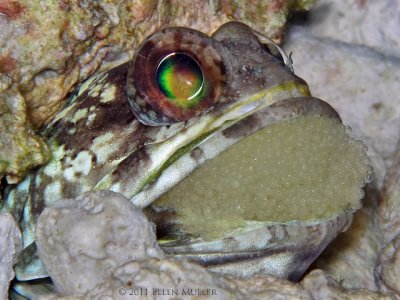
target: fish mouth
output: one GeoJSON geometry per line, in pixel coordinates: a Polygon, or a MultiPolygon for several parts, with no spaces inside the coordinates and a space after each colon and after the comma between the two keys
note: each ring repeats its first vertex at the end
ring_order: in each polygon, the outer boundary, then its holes
{"type": "MultiPolygon", "coordinates": [[[[251,95],[241,95],[240,99],[194,119],[188,121],[182,130],[164,140],[157,143],[148,145],[144,151],[153,163],[151,167],[134,183],[134,187],[130,188],[128,194],[132,194],[131,201],[137,206],[142,208],[146,207],[163,194],[168,189],[173,186],[192,172],[201,162],[197,162],[193,165],[180,167],[180,170],[169,175],[169,180],[162,175],[170,170],[174,163],[192,151],[197,152],[196,148],[201,145],[207,144],[209,140],[213,140],[221,136],[221,132],[244,120],[260,111],[267,109],[272,105],[292,97],[300,97],[309,96],[308,86],[304,82],[290,81],[271,88],[266,89],[251,95]]],[[[225,145],[217,141],[218,146],[214,147],[216,151],[215,156],[236,141],[225,145]]],[[[240,139],[246,137],[244,136],[237,138],[240,139]]]]}
{"type": "MultiPolygon", "coordinates": [[[[152,187],[164,187],[163,192],[153,198],[146,211],[151,220],[156,223],[159,239],[170,242],[187,243],[187,235],[207,241],[229,237],[268,223],[314,222],[330,218],[346,211],[354,211],[360,207],[363,194],[361,189],[370,176],[369,164],[362,143],[351,139],[348,131],[333,108],[321,100],[310,97],[299,97],[283,100],[251,114],[229,127],[216,131],[177,159],[165,169],[152,187]],[[165,188],[169,183],[172,188],[165,192],[165,188]]],[[[144,190],[133,198],[142,196],[148,191],[144,190]]]]}

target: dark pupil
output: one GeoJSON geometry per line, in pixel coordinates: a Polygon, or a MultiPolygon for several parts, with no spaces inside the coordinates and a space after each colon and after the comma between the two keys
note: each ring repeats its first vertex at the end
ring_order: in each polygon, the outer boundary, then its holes
{"type": "Polygon", "coordinates": [[[156,76],[157,83],[159,88],[162,92],[170,101],[175,103],[179,106],[185,108],[192,107],[201,101],[204,95],[204,81],[202,72],[200,67],[196,61],[187,55],[179,53],[173,53],[168,55],[162,59],[158,66],[156,76]]]}

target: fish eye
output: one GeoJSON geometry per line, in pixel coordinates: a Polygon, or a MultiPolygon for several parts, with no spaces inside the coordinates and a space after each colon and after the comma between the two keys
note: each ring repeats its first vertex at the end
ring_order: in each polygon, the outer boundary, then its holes
{"type": "Polygon", "coordinates": [[[159,62],[156,73],[156,77],[155,79],[159,88],[168,100],[183,108],[188,108],[196,106],[205,96],[204,81],[204,77],[201,68],[195,59],[191,58],[189,55],[182,53],[171,53],[166,56],[159,62]]]}
{"type": "Polygon", "coordinates": [[[143,41],[137,50],[134,58],[131,62],[128,70],[126,91],[129,104],[133,113],[140,122],[149,126],[159,126],[188,120],[199,115],[204,112],[208,112],[214,108],[217,103],[223,103],[226,99],[228,76],[232,75],[230,62],[224,59],[224,49],[221,43],[196,30],[182,27],[169,27],[156,32],[143,41]]]}

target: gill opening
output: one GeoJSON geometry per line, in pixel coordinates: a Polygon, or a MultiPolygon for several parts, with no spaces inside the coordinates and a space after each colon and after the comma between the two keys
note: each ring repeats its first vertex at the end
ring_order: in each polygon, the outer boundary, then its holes
{"type": "Polygon", "coordinates": [[[291,55],[287,55],[284,50],[271,39],[265,35],[253,29],[252,28],[253,33],[259,38],[261,42],[265,42],[265,44],[273,46],[279,53],[280,54],[285,65],[294,73],[293,64],[293,62],[291,58],[291,55]]]}

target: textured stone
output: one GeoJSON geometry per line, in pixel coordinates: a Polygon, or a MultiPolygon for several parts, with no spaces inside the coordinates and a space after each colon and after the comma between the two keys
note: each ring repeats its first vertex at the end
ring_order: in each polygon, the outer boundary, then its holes
{"type": "Polygon", "coordinates": [[[132,262],[125,265],[117,269],[110,280],[104,282],[85,295],[84,298],[93,298],[108,296],[112,299],[128,299],[132,289],[136,289],[137,292],[147,293],[147,295],[140,295],[139,299],[148,299],[152,296],[156,299],[168,299],[179,296],[188,296],[184,299],[197,299],[199,293],[195,290],[199,289],[206,293],[213,294],[220,299],[236,299],[232,290],[230,292],[223,279],[209,273],[203,268],[195,264],[185,261],[180,261],[172,259],[166,259],[162,260],[151,260],[132,262]]]}
{"type": "Polygon", "coordinates": [[[375,272],[378,285],[382,291],[389,293],[395,298],[400,299],[400,148],[398,148],[393,164],[386,174],[384,185],[381,196],[382,201],[379,208],[380,218],[380,223],[383,233],[384,241],[382,249],[380,253],[375,272]]]}
{"type": "Polygon", "coordinates": [[[19,254],[22,249],[22,245],[21,234],[16,223],[11,215],[1,213],[0,216],[0,299],[8,299],[8,290],[10,281],[13,279],[15,274],[13,268],[14,264],[17,262],[17,258],[19,254]]]}
{"type": "Polygon", "coordinates": [[[268,299],[276,300],[293,299],[305,300],[318,299],[348,299],[371,300],[390,299],[389,297],[363,289],[346,290],[329,275],[320,270],[316,270],[307,275],[301,283],[297,284],[281,279],[266,275],[260,275],[247,279],[239,279],[224,277],[219,277],[207,272],[201,267],[190,262],[173,259],[155,260],[155,259],[127,263],[116,270],[112,277],[97,286],[89,292],[82,296],[59,297],[51,293],[40,299],[60,299],[64,300],[81,299],[129,299],[133,297],[137,299],[253,299],[257,300],[268,299]],[[199,295],[200,290],[203,294],[199,295]]]}
{"type": "Polygon", "coordinates": [[[105,299],[217,299],[286,299],[312,300],[309,294],[302,286],[285,280],[266,275],[258,276],[248,279],[239,279],[223,277],[207,272],[202,266],[186,261],[167,258],[160,260],[152,259],[127,263],[116,270],[113,275],[82,296],[60,296],[50,290],[45,291],[42,287],[39,293],[37,288],[25,285],[23,287],[30,290],[31,295],[40,295],[41,300],[60,299],[64,300],[105,299]]]}
{"type": "Polygon", "coordinates": [[[399,147],[394,158],[394,163],[388,170],[386,174],[384,184],[381,195],[381,204],[379,208],[380,218],[380,223],[383,231],[384,239],[384,244],[390,243],[394,238],[400,234],[400,147],[399,147]]]}
{"type": "Polygon", "coordinates": [[[384,248],[380,254],[378,263],[375,271],[378,283],[380,287],[381,291],[389,294],[396,299],[400,299],[400,235],[399,235],[394,239],[384,248]]]}
{"type": "Polygon", "coordinates": [[[163,254],[156,243],[156,239],[153,225],[147,221],[143,213],[132,204],[122,195],[109,191],[101,191],[94,193],[84,193],[76,199],[65,199],[58,202],[52,207],[46,208],[40,216],[36,228],[38,253],[56,288],[62,294],[81,294],[91,289],[104,279],[111,275],[116,268],[131,260],[139,260],[151,257],[163,257],[163,254]]]}
{"type": "Polygon", "coordinates": [[[26,114],[25,101],[18,91],[10,90],[0,91],[0,179],[3,174],[7,174],[7,180],[10,184],[15,183],[25,176],[26,171],[43,164],[49,160],[51,155],[49,149],[41,137],[37,136],[30,124],[26,119],[26,114]]]}
{"type": "Polygon", "coordinates": [[[365,300],[392,299],[388,296],[372,292],[366,289],[345,289],[329,275],[321,270],[314,270],[304,278],[301,284],[312,296],[312,299],[354,299],[365,300]]]}
{"type": "Polygon", "coordinates": [[[353,1],[331,0],[320,0],[311,13],[311,32],[317,37],[328,38],[337,40],[352,44],[363,45],[371,48],[378,52],[391,56],[400,57],[400,2],[397,0],[387,0],[375,1],[361,0],[353,1]]]}

